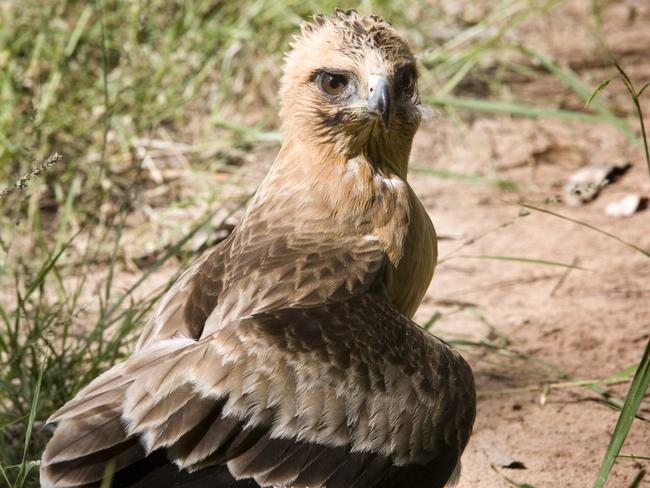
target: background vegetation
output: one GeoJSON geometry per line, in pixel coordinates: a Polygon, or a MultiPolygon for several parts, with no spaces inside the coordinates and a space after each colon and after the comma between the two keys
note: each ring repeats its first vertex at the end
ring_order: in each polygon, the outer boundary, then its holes
{"type": "MultiPolygon", "coordinates": [[[[276,97],[282,55],[303,17],[342,6],[386,16],[408,37],[421,62],[423,101],[447,112],[447,116],[461,123],[473,113],[508,113],[518,116],[586,120],[612,125],[638,142],[638,130],[618,99],[597,97],[587,109],[583,105],[600,80],[586,82],[571,69],[509,34],[520,23],[555,9],[563,0],[502,0],[461,12],[436,1],[365,1],[360,3],[307,0],[197,1],[190,2],[109,0],[86,2],[72,0],[10,1],[0,4],[0,178],[2,190],[0,221],[0,476],[10,486],[36,486],[35,463],[50,433],[42,424],[49,414],[97,374],[128,354],[153,303],[174,280],[176,269],[227,233],[229,217],[245,204],[249,189],[239,183],[257,150],[267,154],[278,143],[276,97]],[[519,92],[510,81],[549,76],[560,89],[544,100],[519,92]],[[153,154],[181,160],[186,176],[195,180],[200,191],[186,192],[167,171],[151,162],[153,154]],[[175,264],[162,280],[150,281],[168,263],[175,264]],[[131,270],[129,280],[116,279],[118,266],[131,270]],[[187,216],[170,224],[169,209],[187,216]],[[152,223],[142,222],[142,208],[149,209],[152,223]],[[138,239],[124,239],[136,226],[138,239]]],[[[507,186],[496,174],[459,174],[439,168],[426,170],[442,178],[476,178],[507,186]]],[[[592,23],[598,27],[601,2],[594,1],[592,23]]],[[[642,395],[648,382],[640,381],[635,390],[642,395]]],[[[630,381],[635,370],[627,370],[622,376],[630,381]]]]}

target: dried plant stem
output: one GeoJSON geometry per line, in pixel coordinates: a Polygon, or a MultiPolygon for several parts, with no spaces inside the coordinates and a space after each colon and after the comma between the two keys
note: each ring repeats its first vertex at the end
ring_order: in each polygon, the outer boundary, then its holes
{"type": "Polygon", "coordinates": [[[0,190],[0,199],[5,198],[10,193],[15,190],[20,190],[24,189],[29,181],[35,178],[52,166],[62,158],[62,154],[56,152],[51,155],[42,163],[37,167],[28,173],[20,177],[13,185],[0,190]]]}

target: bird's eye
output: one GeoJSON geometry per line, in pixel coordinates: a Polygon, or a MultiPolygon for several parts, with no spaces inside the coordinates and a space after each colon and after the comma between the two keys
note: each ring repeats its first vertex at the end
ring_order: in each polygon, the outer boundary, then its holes
{"type": "Polygon", "coordinates": [[[348,85],[348,79],[345,75],[329,73],[325,72],[320,77],[320,86],[323,91],[329,95],[333,96],[337,96],[342,94],[345,90],[348,85]]]}

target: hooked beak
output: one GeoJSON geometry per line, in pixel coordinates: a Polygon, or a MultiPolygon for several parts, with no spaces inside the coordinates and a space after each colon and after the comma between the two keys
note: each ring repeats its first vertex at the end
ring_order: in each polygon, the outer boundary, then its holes
{"type": "Polygon", "coordinates": [[[381,117],[384,127],[387,128],[389,124],[390,118],[391,101],[390,86],[388,80],[382,76],[373,75],[369,77],[369,97],[367,103],[370,109],[378,113],[381,117]]]}

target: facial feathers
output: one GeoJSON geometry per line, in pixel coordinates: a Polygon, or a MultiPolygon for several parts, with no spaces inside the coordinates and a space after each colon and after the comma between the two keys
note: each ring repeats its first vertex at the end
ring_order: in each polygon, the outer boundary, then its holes
{"type": "Polygon", "coordinates": [[[421,117],[418,94],[416,61],[408,46],[387,21],[375,16],[363,17],[353,11],[337,11],[333,16],[315,16],[313,22],[303,24],[302,32],[291,45],[292,51],[287,55],[280,95],[283,135],[288,138],[298,133],[320,145],[328,147],[333,153],[353,157],[363,152],[375,159],[381,159],[405,174],[412,139],[419,125],[421,117]],[[377,83],[385,81],[390,104],[386,127],[382,127],[381,118],[368,104],[372,99],[377,83]],[[333,77],[337,84],[334,92],[328,89],[332,85],[327,83],[333,77]]]}

